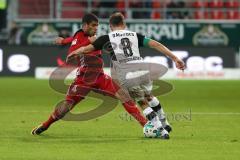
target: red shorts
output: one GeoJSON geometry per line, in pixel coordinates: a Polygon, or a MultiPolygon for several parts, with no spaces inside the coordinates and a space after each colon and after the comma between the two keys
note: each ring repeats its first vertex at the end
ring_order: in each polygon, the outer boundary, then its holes
{"type": "Polygon", "coordinates": [[[98,73],[98,75],[94,74],[90,74],[90,76],[89,76],[85,74],[77,76],[74,81],[70,86],[68,89],[67,95],[66,96],[66,100],[71,101],[75,104],[79,102],[81,100],[91,91],[93,91],[101,94],[106,95],[113,97],[115,97],[116,92],[118,91],[120,87],[113,81],[111,77],[103,73],[98,73]]]}

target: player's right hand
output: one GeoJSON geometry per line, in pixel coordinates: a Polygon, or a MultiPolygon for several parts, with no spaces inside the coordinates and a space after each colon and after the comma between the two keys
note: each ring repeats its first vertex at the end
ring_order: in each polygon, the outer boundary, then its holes
{"type": "Polygon", "coordinates": [[[54,42],[54,44],[58,45],[62,45],[62,43],[64,39],[65,38],[59,37],[57,37],[54,42]]]}
{"type": "Polygon", "coordinates": [[[185,64],[181,59],[177,58],[175,59],[174,60],[175,64],[178,69],[183,70],[186,68],[185,64]]]}
{"type": "Polygon", "coordinates": [[[75,54],[71,54],[69,55],[68,55],[66,59],[66,63],[70,63],[72,61],[77,57],[79,56],[75,54]]]}
{"type": "Polygon", "coordinates": [[[82,47],[78,48],[78,49],[73,51],[69,54],[67,55],[66,62],[68,63],[72,60],[79,56],[79,53],[80,55],[83,49],[84,51],[84,47],[82,47]]]}

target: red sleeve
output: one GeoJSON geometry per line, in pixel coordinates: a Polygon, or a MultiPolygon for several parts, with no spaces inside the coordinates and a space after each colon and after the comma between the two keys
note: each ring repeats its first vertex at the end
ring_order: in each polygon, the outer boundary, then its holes
{"type": "Polygon", "coordinates": [[[69,38],[65,38],[62,42],[63,46],[64,45],[71,43],[73,41],[73,37],[67,37],[69,38]]]}
{"type": "Polygon", "coordinates": [[[76,38],[77,42],[76,44],[72,44],[69,49],[68,51],[68,55],[69,54],[75,50],[83,46],[86,46],[90,44],[90,40],[85,36],[84,36],[83,32],[78,32],[77,35],[76,33],[72,39],[73,40],[75,40],[76,38]]]}

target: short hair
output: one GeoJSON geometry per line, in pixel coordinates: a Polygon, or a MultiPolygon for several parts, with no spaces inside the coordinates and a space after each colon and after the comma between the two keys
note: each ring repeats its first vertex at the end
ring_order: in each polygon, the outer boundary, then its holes
{"type": "Polygon", "coordinates": [[[82,24],[89,24],[94,21],[94,22],[98,22],[98,17],[94,14],[92,13],[88,13],[84,15],[82,19],[82,24]]]}
{"type": "Polygon", "coordinates": [[[109,23],[113,26],[117,26],[125,24],[124,20],[124,16],[121,12],[118,12],[114,13],[110,16],[109,23]]]}

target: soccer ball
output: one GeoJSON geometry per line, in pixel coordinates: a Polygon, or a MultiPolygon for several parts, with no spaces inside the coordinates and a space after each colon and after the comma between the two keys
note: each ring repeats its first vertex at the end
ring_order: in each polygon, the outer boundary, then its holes
{"type": "Polygon", "coordinates": [[[156,127],[149,121],[144,125],[143,130],[144,136],[148,138],[156,138],[160,137],[160,129],[156,127]]]}

